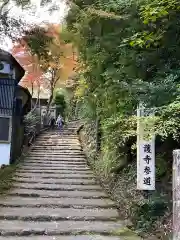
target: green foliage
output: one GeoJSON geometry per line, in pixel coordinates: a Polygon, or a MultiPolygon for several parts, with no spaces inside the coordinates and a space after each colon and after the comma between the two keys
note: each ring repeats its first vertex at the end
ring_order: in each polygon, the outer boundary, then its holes
{"type": "Polygon", "coordinates": [[[102,122],[103,134],[109,149],[116,149],[119,144],[125,144],[128,139],[135,136],[135,118],[133,127],[131,122],[136,109],[137,104],[140,100],[148,107],[157,107],[157,117],[154,120],[156,134],[163,136],[165,138],[172,134],[177,140],[179,128],[178,111],[179,79],[180,47],[178,35],[180,32],[179,24],[180,10],[177,0],[156,0],[150,1],[142,0],[138,1],[134,0],[128,1],[116,0],[108,1],[104,0],[80,1],[73,0],[69,2],[70,8],[67,18],[67,28],[69,35],[73,35],[73,41],[79,51],[79,60],[82,66],[82,77],[83,81],[79,81],[76,93],[79,105],[81,102],[80,115],[89,119],[93,119],[100,115],[102,122]],[[106,133],[107,128],[112,130],[106,133]],[[119,125],[114,122],[119,121],[119,125]],[[113,129],[110,125],[114,125],[113,129]]]}
{"type": "Polygon", "coordinates": [[[48,59],[49,48],[48,50],[48,48],[51,41],[52,43],[52,37],[47,36],[47,32],[43,29],[45,28],[37,27],[29,31],[25,32],[25,36],[24,38],[26,41],[32,53],[32,54],[36,54],[39,58],[39,59],[44,58],[44,59],[48,59]]]}
{"type": "Polygon", "coordinates": [[[57,108],[57,112],[58,116],[60,113],[63,117],[66,109],[66,102],[65,97],[62,93],[58,92],[57,92],[54,99],[54,103],[56,104],[57,108]]]}
{"type": "MultiPolygon", "coordinates": [[[[117,166],[120,170],[123,164],[122,155],[128,163],[129,155],[134,156],[133,148],[136,141],[136,110],[138,102],[143,102],[146,107],[155,109],[155,115],[152,119],[146,117],[145,122],[154,125],[153,128],[149,128],[150,134],[154,132],[161,137],[164,141],[170,137],[179,141],[179,130],[180,125],[179,118],[180,101],[179,97],[180,65],[180,9],[178,0],[113,0],[109,1],[105,0],[71,0],[69,4],[70,9],[67,18],[67,30],[78,50],[79,54],[79,61],[81,65],[81,72],[83,81],[79,81],[76,91],[76,98],[79,108],[78,114],[85,119],[94,121],[97,117],[101,119],[102,136],[101,153],[101,168],[105,169],[107,175],[115,168],[114,172],[118,173],[117,166]]],[[[166,164],[158,164],[158,174],[160,178],[167,171],[166,164]]],[[[149,204],[145,206],[146,210],[152,208],[149,204]]],[[[142,206],[142,215],[145,213],[142,206]]],[[[164,161],[172,161],[169,159],[164,159],[164,161]]]]}
{"type": "Polygon", "coordinates": [[[132,219],[135,224],[137,229],[141,230],[146,231],[153,228],[155,222],[160,219],[160,217],[164,216],[166,212],[168,209],[168,203],[166,199],[162,196],[153,195],[147,200],[145,200],[136,205],[133,205],[131,211],[133,215],[132,219]]]}
{"type": "Polygon", "coordinates": [[[36,112],[32,112],[32,111],[30,112],[26,115],[24,119],[25,128],[25,132],[28,136],[30,134],[35,135],[37,131],[37,127],[40,123],[41,119],[40,120],[40,116],[37,115],[36,112]]]}

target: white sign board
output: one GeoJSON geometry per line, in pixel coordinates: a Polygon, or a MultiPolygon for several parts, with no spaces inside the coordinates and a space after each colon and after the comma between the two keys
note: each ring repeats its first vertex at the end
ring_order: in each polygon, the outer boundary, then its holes
{"type": "Polygon", "coordinates": [[[145,109],[142,107],[137,110],[138,123],[137,121],[137,189],[140,190],[155,190],[155,138],[154,136],[147,140],[145,137],[146,135],[145,125],[143,121],[139,118],[141,117],[151,115],[148,113],[147,115],[147,111],[145,114],[145,109]]]}

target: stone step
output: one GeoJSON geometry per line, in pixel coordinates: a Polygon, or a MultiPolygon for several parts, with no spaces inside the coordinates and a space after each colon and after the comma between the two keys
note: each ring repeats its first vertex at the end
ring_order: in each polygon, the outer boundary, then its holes
{"type": "Polygon", "coordinates": [[[120,220],[120,222],[108,221],[110,222],[96,221],[66,221],[44,222],[29,222],[14,220],[3,220],[1,221],[0,222],[0,230],[1,236],[12,236],[16,235],[20,236],[24,236],[26,237],[33,234],[36,235],[46,235],[50,236],[63,234],[67,234],[72,235],[73,233],[76,235],[86,233],[86,235],[88,235],[87,233],[96,234],[94,233],[101,234],[109,234],[109,235],[118,231],[125,226],[123,224],[120,220]]]}
{"type": "Polygon", "coordinates": [[[38,157],[39,158],[31,157],[28,156],[25,160],[24,162],[27,163],[33,162],[35,163],[39,162],[42,163],[46,162],[51,163],[64,163],[68,164],[75,163],[85,163],[86,161],[84,157],[79,158],[63,157],[65,158],[60,157],[62,158],[56,157],[51,158],[49,157],[44,158],[38,157]]]}
{"type": "Polygon", "coordinates": [[[67,154],[69,155],[60,154],[62,155],[56,155],[50,156],[52,155],[42,156],[38,156],[40,155],[35,156],[31,156],[27,155],[25,159],[25,163],[28,160],[37,160],[41,161],[48,160],[52,161],[71,162],[75,163],[80,162],[86,162],[86,157],[84,155],[72,157],[74,156],[72,155],[67,154]]]}
{"type": "Polygon", "coordinates": [[[84,155],[82,151],[76,151],[66,150],[52,151],[48,151],[42,150],[44,151],[31,151],[31,156],[44,155],[44,154],[48,155],[50,154],[51,156],[58,155],[66,154],[68,155],[75,154],[76,156],[78,155],[82,155],[82,156],[84,155]]]}
{"type": "Polygon", "coordinates": [[[46,153],[31,153],[31,157],[35,158],[38,157],[45,158],[43,157],[48,158],[46,157],[51,158],[57,157],[62,158],[68,157],[75,158],[80,158],[84,157],[85,158],[84,154],[83,153],[79,154],[80,153],[76,154],[71,152],[67,153],[62,152],[60,153],[52,153],[48,152],[46,153]]]}
{"type": "Polygon", "coordinates": [[[25,197],[25,198],[16,196],[18,197],[7,197],[3,199],[0,200],[0,206],[9,207],[46,207],[71,208],[98,208],[98,207],[105,208],[113,208],[117,205],[114,202],[109,199],[94,199],[74,198],[64,198],[66,197],[60,198],[47,198],[33,197],[35,198],[25,197]]]}
{"type": "Polygon", "coordinates": [[[85,209],[63,208],[54,208],[56,209],[50,208],[30,208],[20,207],[22,208],[14,207],[12,208],[8,207],[4,207],[0,209],[0,220],[6,219],[7,220],[13,220],[34,221],[54,221],[67,220],[88,221],[92,220],[111,221],[115,220],[119,217],[118,213],[116,209],[100,209],[96,208],[90,209],[85,209]]]}
{"type": "Polygon", "coordinates": [[[45,147],[49,148],[54,147],[52,148],[57,148],[61,146],[76,148],[80,148],[81,146],[80,142],[78,141],[80,140],[69,140],[63,139],[65,140],[52,139],[48,139],[50,140],[40,140],[42,141],[37,140],[35,144],[31,147],[40,148],[45,147]]]}
{"type": "MultiPolygon", "coordinates": [[[[118,237],[112,236],[94,235],[88,234],[90,235],[83,235],[65,236],[33,236],[20,237],[14,236],[16,237],[5,237],[1,236],[0,239],[1,240],[127,240],[125,239],[121,238],[121,239],[118,237]]],[[[132,238],[133,239],[127,239],[130,240],[136,240],[132,238]]]]}
{"type": "Polygon", "coordinates": [[[26,189],[13,189],[8,193],[9,197],[11,194],[11,196],[34,197],[50,197],[59,198],[63,197],[72,198],[70,197],[76,198],[74,197],[83,198],[95,198],[93,199],[101,198],[105,198],[109,197],[103,192],[97,191],[62,191],[40,190],[26,189]]]}
{"type": "Polygon", "coordinates": [[[67,174],[61,173],[55,174],[40,172],[42,173],[25,172],[27,171],[23,172],[17,171],[16,170],[15,177],[33,178],[35,179],[39,178],[50,179],[48,178],[57,179],[93,179],[94,177],[94,175],[90,174],[82,174],[82,172],[80,173],[73,173],[73,174],[68,172],[67,174]]]}
{"type": "Polygon", "coordinates": [[[79,162],[75,162],[71,160],[72,161],[58,161],[54,163],[54,162],[49,163],[45,163],[47,162],[45,161],[40,162],[40,164],[35,161],[30,163],[26,161],[20,166],[27,167],[43,167],[48,168],[46,167],[53,168],[53,167],[60,168],[64,166],[67,167],[87,168],[88,168],[88,167],[85,161],[79,162]]]}
{"type": "Polygon", "coordinates": [[[60,138],[56,136],[58,135],[53,135],[55,136],[50,136],[47,138],[44,136],[42,139],[38,138],[37,137],[36,142],[41,144],[42,143],[46,143],[44,144],[49,143],[51,143],[51,141],[55,141],[57,144],[57,142],[68,143],[68,144],[71,143],[80,143],[79,139],[76,137],[75,137],[72,139],[60,138]]]}
{"type": "Polygon", "coordinates": [[[62,141],[63,140],[48,139],[50,140],[46,139],[48,140],[39,140],[41,141],[36,140],[36,143],[31,147],[55,147],[64,146],[62,145],[66,146],[71,147],[69,146],[74,147],[79,147],[81,146],[78,140],[73,140],[65,139],[62,141]]]}
{"type": "Polygon", "coordinates": [[[33,183],[50,184],[62,184],[79,185],[77,184],[84,185],[95,185],[96,183],[97,182],[93,179],[49,179],[51,178],[47,179],[37,178],[36,179],[32,178],[14,178],[12,179],[16,182],[27,183],[33,183]]]}
{"type": "Polygon", "coordinates": [[[20,168],[17,169],[25,170],[29,170],[38,171],[42,169],[46,172],[47,171],[55,170],[60,171],[62,168],[62,170],[66,170],[67,169],[71,171],[72,170],[74,171],[76,169],[82,171],[82,170],[86,171],[91,170],[84,161],[84,163],[76,163],[78,164],[72,163],[74,164],[62,163],[62,165],[60,160],[58,164],[49,164],[51,165],[46,164],[46,162],[39,164],[34,163],[28,164],[26,164],[26,163],[18,167],[20,168]]]}
{"type": "Polygon", "coordinates": [[[37,155],[33,156],[31,155],[27,155],[26,158],[33,159],[31,158],[36,159],[63,159],[64,157],[65,161],[67,159],[71,159],[73,160],[78,159],[76,160],[81,159],[85,159],[85,156],[81,154],[82,155],[77,156],[77,155],[64,154],[54,155],[47,154],[49,155],[37,155]]]}
{"type": "Polygon", "coordinates": [[[67,161],[55,160],[25,160],[24,164],[27,165],[35,166],[37,165],[41,166],[39,165],[43,166],[44,164],[44,166],[48,165],[53,167],[54,166],[62,166],[60,165],[65,164],[69,165],[73,164],[75,165],[76,163],[82,165],[82,167],[85,162],[86,164],[85,160],[79,161],[72,161],[72,158],[70,161],[72,162],[67,161]]]}
{"type": "Polygon", "coordinates": [[[18,168],[21,170],[38,170],[36,171],[44,170],[46,173],[46,170],[51,171],[56,171],[54,172],[61,171],[59,172],[64,171],[78,171],[76,172],[83,171],[85,172],[91,170],[90,168],[81,166],[80,167],[76,167],[76,165],[66,165],[68,166],[64,165],[61,166],[53,165],[54,166],[50,165],[51,166],[45,165],[36,165],[32,164],[32,166],[25,166],[25,165],[21,167],[18,168]]]}
{"type": "Polygon", "coordinates": [[[73,141],[71,142],[77,141],[75,142],[79,141],[77,137],[78,136],[75,136],[65,135],[61,137],[59,135],[55,135],[52,137],[42,137],[36,140],[39,142],[39,143],[47,141],[50,142],[65,142],[69,141],[69,142],[73,141]]]}
{"type": "Polygon", "coordinates": [[[62,147],[74,149],[80,149],[81,147],[80,143],[78,142],[61,141],[58,141],[58,142],[54,140],[54,142],[52,139],[51,143],[49,140],[49,142],[45,141],[47,142],[42,142],[42,141],[37,144],[33,145],[32,149],[37,149],[48,148],[59,149],[57,148],[62,147]],[[42,147],[42,143],[44,144],[42,147]]]}
{"type": "Polygon", "coordinates": [[[29,183],[16,183],[16,182],[12,185],[17,188],[30,189],[44,190],[61,191],[74,191],[79,190],[77,191],[92,190],[102,191],[102,188],[100,186],[96,185],[73,185],[55,184],[47,184],[35,183],[37,184],[29,183]]]}
{"type": "Polygon", "coordinates": [[[61,142],[66,141],[76,141],[78,140],[76,135],[68,135],[68,134],[60,136],[59,134],[55,135],[53,137],[49,136],[44,136],[44,137],[42,136],[38,139],[36,140],[40,141],[44,141],[48,140],[49,141],[54,141],[52,140],[57,141],[63,141],[61,142]]]}
{"type": "Polygon", "coordinates": [[[94,176],[91,174],[93,174],[91,170],[78,171],[71,169],[73,170],[68,170],[62,169],[61,171],[59,170],[56,171],[54,170],[49,169],[51,170],[46,169],[48,170],[36,170],[30,169],[32,170],[23,169],[25,170],[18,169],[16,172],[16,174],[21,173],[28,173],[26,174],[32,173],[43,174],[41,175],[46,174],[54,174],[56,176],[60,176],[66,174],[65,176],[65,178],[67,174],[68,176],[72,174],[73,174],[81,175],[82,173],[82,176],[90,175],[94,176]]]}
{"type": "Polygon", "coordinates": [[[53,140],[56,141],[55,143],[51,141],[36,141],[36,144],[32,147],[35,148],[49,148],[53,147],[54,148],[58,148],[59,146],[72,147],[72,148],[77,147],[81,147],[79,142],[78,140],[76,141],[59,141],[53,140]]]}
{"type": "Polygon", "coordinates": [[[49,148],[45,148],[33,149],[30,151],[33,153],[39,152],[37,153],[48,152],[57,153],[67,151],[78,152],[82,153],[82,149],[81,148],[77,149],[79,148],[74,148],[72,149],[71,147],[71,149],[68,147],[65,148],[64,146],[60,146],[59,148],[51,148],[53,149],[49,148]]]}
{"type": "Polygon", "coordinates": [[[63,145],[61,144],[60,146],[44,147],[45,146],[34,147],[33,146],[32,151],[53,151],[62,150],[60,151],[65,150],[80,151],[83,149],[80,147],[75,146],[73,147],[72,145],[66,146],[68,145],[63,145]]]}
{"type": "Polygon", "coordinates": [[[80,145],[79,140],[73,140],[69,141],[63,140],[65,141],[57,140],[53,140],[41,141],[37,140],[35,145],[32,147],[40,148],[38,147],[57,147],[58,149],[59,145],[63,146],[74,147],[80,147],[80,145]],[[43,146],[42,145],[43,143],[43,146]]]}
{"type": "Polygon", "coordinates": [[[31,153],[37,152],[41,153],[45,151],[46,152],[52,152],[50,153],[54,152],[52,153],[56,152],[54,153],[58,152],[56,153],[61,152],[69,152],[69,151],[77,153],[75,152],[82,152],[82,149],[80,148],[76,149],[78,148],[67,147],[65,148],[64,146],[60,146],[57,148],[52,148],[54,149],[48,148],[49,149],[45,148],[39,149],[41,148],[36,149],[32,148],[31,151],[31,153]]]}
{"type": "MultiPolygon", "coordinates": [[[[48,144],[52,144],[56,143],[56,146],[58,146],[57,143],[67,144],[68,145],[75,144],[80,146],[80,142],[78,138],[71,138],[65,137],[61,138],[57,138],[57,136],[53,137],[49,137],[48,139],[45,138],[41,139],[37,139],[36,141],[37,143],[37,147],[39,145],[42,145],[42,143],[46,145],[48,144]]],[[[35,143],[34,146],[36,145],[35,143]]]]}

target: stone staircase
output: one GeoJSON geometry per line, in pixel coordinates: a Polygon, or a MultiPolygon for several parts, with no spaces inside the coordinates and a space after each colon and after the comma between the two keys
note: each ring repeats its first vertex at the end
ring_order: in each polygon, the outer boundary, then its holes
{"type": "Polygon", "coordinates": [[[73,122],[68,128],[64,130],[63,135],[58,135],[56,131],[51,131],[44,133],[37,139],[36,143],[32,148],[29,154],[16,172],[14,178],[14,187],[5,197],[0,199],[0,240],[94,240],[136,240],[141,238],[133,237],[120,237],[118,233],[124,226],[124,222],[119,220],[119,218],[115,203],[109,199],[107,195],[96,182],[93,173],[87,165],[79,142],[74,130],[73,122]]]}

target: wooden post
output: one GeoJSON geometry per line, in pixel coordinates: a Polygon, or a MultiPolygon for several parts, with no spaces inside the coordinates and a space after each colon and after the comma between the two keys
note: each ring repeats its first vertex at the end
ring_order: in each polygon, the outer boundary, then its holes
{"type": "Polygon", "coordinates": [[[180,151],[179,149],[173,151],[173,240],[175,240],[180,239],[180,201],[179,203],[180,197],[180,151]]]}

